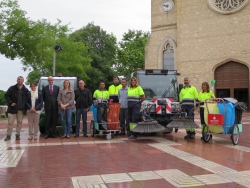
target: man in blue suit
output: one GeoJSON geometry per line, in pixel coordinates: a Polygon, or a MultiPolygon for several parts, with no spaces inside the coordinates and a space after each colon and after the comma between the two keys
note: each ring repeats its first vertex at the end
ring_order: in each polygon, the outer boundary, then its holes
{"type": "Polygon", "coordinates": [[[43,99],[45,106],[44,106],[46,118],[46,134],[44,138],[46,139],[50,137],[52,138],[56,138],[55,133],[57,123],[58,113],[58,107],[57,98],[59,91],[59,87],[55,85],[53,85],[54,81],[54,77],[50,76],[48,78],[48,82],[49,84],[47,86],[43,87],[42,92],[43,99]]]}

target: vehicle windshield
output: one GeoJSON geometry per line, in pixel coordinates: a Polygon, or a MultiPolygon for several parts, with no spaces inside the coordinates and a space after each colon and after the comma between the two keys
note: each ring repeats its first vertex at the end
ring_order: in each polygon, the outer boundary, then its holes
{"type": "Polygon", "coordinates": [[[151,100],[155,97],[172,98],[175,100],[173,101],[178,101],[178,94],[177,87],[178,89],[177,83],[177,79],[175,74],[161,75],[163,74],[157,75],[151,75],[139,74],[137,75],[139,82],[140,86],[143,88],[145,95],[145,96],[147,100],[151,100]]]}
{"type": "MultiPolygon", "coordinates": [[[[48,81],[47,78],[43,78],[45,79],[40,79],[38,87],[38,89],[41,93],[43,87],[47,85],[48,85],[48,81]]],[[[65,79],[54,79],[54,85],[57,85],[61,90],[63,87],[63,83],[65,79]]],[[[75,89],[76,83],[75,84],[76,80],[77,79],[67,79],[70,81],[71,87],[74,91],[76,88],[75,89]]]]}

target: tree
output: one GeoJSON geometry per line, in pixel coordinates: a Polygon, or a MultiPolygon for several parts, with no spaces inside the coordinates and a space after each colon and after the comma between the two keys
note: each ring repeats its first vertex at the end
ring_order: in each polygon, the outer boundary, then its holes
{"type": "Polygon", "coordinates": [[[1,90],[0,91],[0,105],[7,105],[7,103],[5,99],[5,97],[4,94],[5,96],[5,91],[1,90]]]}
{"type": "Polygon", "coordinates": [[[122,41],[118,43],[117,61],[115,65],[115,70],[117,71],[118,75],[123,75],[125,76],[130,74],[135,71],[139,68],[144,69],[145,48],[147,42],[150,34],[149,32],[137,31],[133,30],[129,30],[128,32],[123,34],[123,36],[122,41]]]}
{"type": "Polygon", "coordinates": [[[77,42],[84,42],[89,48],[89,55],[92,60],[91,63],[91,70],[87,72],[88,77],[91,78],[88,82],[87,86],[92,92],[99,87],[99,82],[103,80],[106,84],[107,88],[111,83],[113,79],[114,73],[112,67],[115,63],[116,59],[116,49],[117,51],[116,42],[116,37],[111,34],[107,34],[104,30],[99,27],[101,26],[95,26],[93,22],[84,27],[72,33],[70,36],[72,38],[77,42]]]}
{"type": "Polygon", "coordinates": [[[23,69],[26,71],[30,71],[26,84],[32,81],[38,81],[40,76],[52,75],[53,55],[55,44],[61,44],[64,48],[63,52],[57,53],[56,66],[56,70],[61,72],[65,75],[70,76],[76,76],[85,80],[89,79],[86,73],[90,68],[90,62],[91,60],[88,56],[88,47],[82,42],[74,42],[69,36],[70,30],[67,25],[61,25],[60,19],[57,24],[52,24],[45,20],[33,21],[25,17],[27,12],[21,10],[16,0],[2,0],[0,4],[0,53],[11,59],[20,58],[23,64],[23,69]]]}

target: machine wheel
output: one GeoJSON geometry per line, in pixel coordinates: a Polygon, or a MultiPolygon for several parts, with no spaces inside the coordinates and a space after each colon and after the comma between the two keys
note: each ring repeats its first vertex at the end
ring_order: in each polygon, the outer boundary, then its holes
{"type": "Polygon", "coordinates": [[[45,134],[45,126],[39,126],[39,129],[41,134],[45,134]]]}
{"type": "Polygon", "coordinates": [[[94,125],[94,124],[93,120],[91,120],[90,125],[90,132],[92,137],[94,137],[95,132],[94,128],[95,130],[94,125]]]}
{"type": "Polygon", "coordinates": [[[107,141],[108,140],[111,140],[112,136],[109,132],[106,136],[107,141]]]}
{"type": "Polygon", "coordinates": [[[205,142],[209,142],[210,138],[211,140],[211,136],[212,136],[208,126],[206,125],[204,125],[202,129],[202,135],[203,139],[205,142]]]}
{"type": "Polygon", "coordinates": [[[239,138],[240,137],[239,128],[237,124],[234,124],[231,131],[231,139],[233,144],[236,145],[238,144],[239,138]]]}

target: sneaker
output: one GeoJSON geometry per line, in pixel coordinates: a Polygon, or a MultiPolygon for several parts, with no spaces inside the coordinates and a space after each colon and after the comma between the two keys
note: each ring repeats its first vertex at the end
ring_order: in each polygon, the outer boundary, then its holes
{"type": "Polygon", "coordinates": [[[79,137],[79,135],[77,134],[75,134],[74,137],[75,138],[79,137]]]}
{"type": "Polygon", "coordinates": [[[130,137],[131,136],[131,132],[129,131],[127,131],[127,136],[130,137]]]}
{"type": "Polygon", "coordinates": [[[184,138],[184,139],[188,139],[191,138],[190,135],[191,134],[187,134],[184,138]]]}
{"type": "Polygon", "coordinates": [[[119,132],[118,135],[125,135],[125,132],[119,132]]]}
{"type": "Polygon", "coordinates": [[[88,135],[86,134],[84,134],[83,137],[88,137],[88,135]]]}
{"type": "Polygon", "coordinates": [[[9,136],[5,136],[7,137],[3,140],[6,141],[7,141],[11,139],[11,137],[9,136]]]}
{"type": "Polygon", "coordinates": [[[190,137],[191,139],[195,139],[195,134],[191,134],[190,137]]]}
{"type": "Polygon", "coordinates": [[[32,140],[33,139],[32,135],[29,135],[28,140],[32,140]]]}
{"type": "Polygon", "coordinates": [[[37,140],[37,136],[34,136],[34,140],[37,140]]]}
{"type": "Polygon", "coordinates": [[[132,135],[127,139],[138,139],[133,135],[132,135]]]}
{"type": "Polygon", "coordinates": [[[20,135],[16,135],[16,140],[20,140],[20,135]]]}

